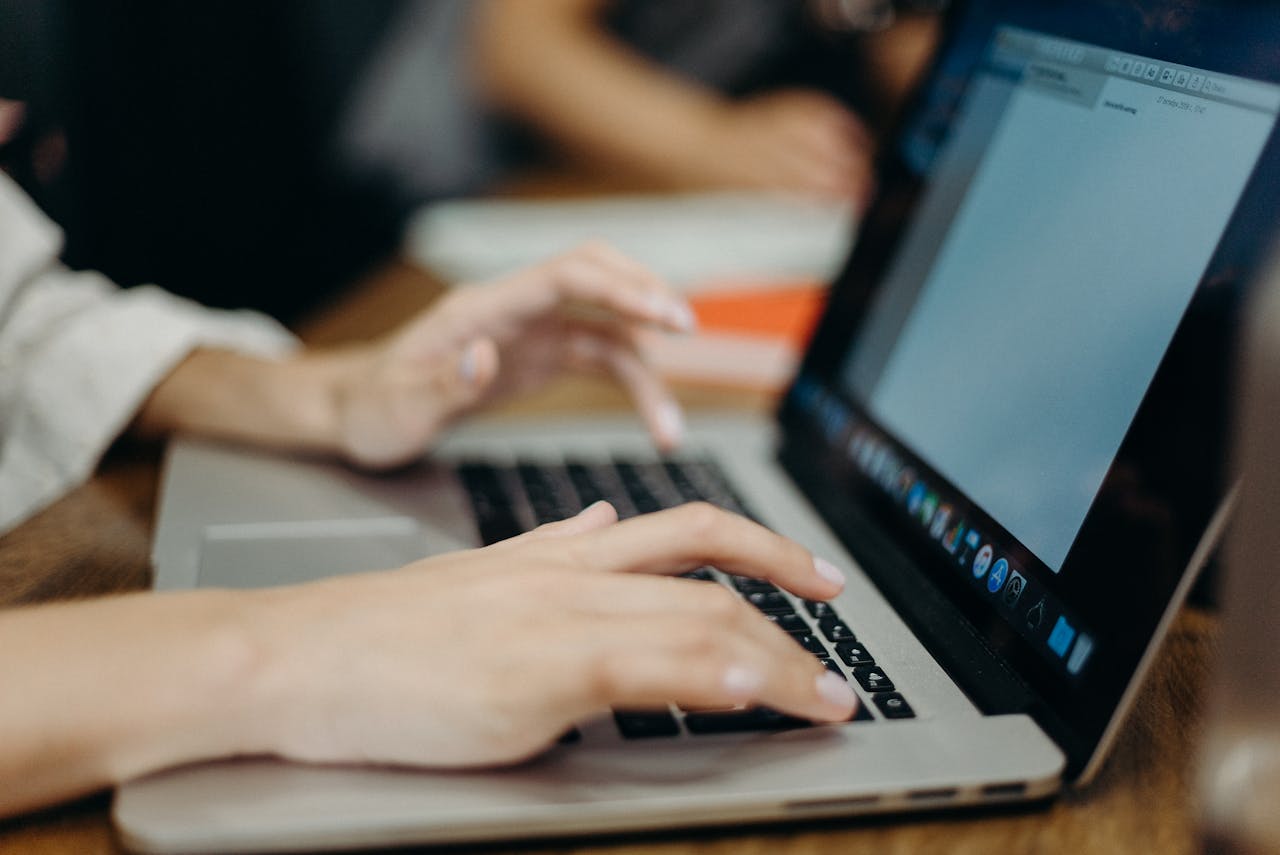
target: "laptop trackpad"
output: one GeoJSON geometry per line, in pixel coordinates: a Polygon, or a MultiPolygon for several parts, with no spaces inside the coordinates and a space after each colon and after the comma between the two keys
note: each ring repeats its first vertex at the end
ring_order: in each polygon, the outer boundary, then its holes
{"type": "Polygon", "coordinates": [[[394,568],[442,550],[431,548],[425,533],[414,520],[402,517],[368,519],[244,524],[208,526],[201,544],[196,587],[253,588],[299,583],[326,577],[370,570],[394,568]]]}

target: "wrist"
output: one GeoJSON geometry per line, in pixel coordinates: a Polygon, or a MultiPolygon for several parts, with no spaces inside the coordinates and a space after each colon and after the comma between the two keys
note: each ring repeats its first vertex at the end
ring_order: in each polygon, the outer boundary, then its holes
{"type": "Polygon", "coordinates": [[[166,596],[139,595],[126,605],[135,613],[121,615],[142,632],[125,634],[141,648],[130,656],[144,663],[131,678],[117,687],[133,700],[122,702],[114,713],[99,716],[105,735],[107,778],[117,783],[172,766],[234,756],[250,756],[274,753],[271,691],[274,655],[260,627],[265,613],[262,592],[206,590],[166,596]]]}
{"type": "Polygon", "coordinates": [[[274,381],[275,390],[272,396],[279,408],[282,444],[293,449],[345,458],[350,457],[348,419],[351,402],[358,394],[362,378],[369,376],[368,362],[371,358],[366,348],[353,347],[344,349],[303,355],[280,365],[274,381]]]}

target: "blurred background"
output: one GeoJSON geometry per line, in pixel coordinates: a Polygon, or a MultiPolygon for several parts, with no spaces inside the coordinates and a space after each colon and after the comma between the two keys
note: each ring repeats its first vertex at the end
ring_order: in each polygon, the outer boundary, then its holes
{"type": "Polygon", "coordinates": [[[21,119],[0,148],[0,162],[68,232],[65,259],[72,267],[101,269],[124,286],[151,281],[210,305],[259,308],[290,322],[401,249],[411,215],[433,202],[498,193],[540,174],[575,175],[567,185],[612,190],[778,193],[857,208],[870,192],[875,144],[931,51],[941,0],[891,3],[886,0],[541,0],[383,0],[357,3],[323,0],[175,4],[158,0],[0,0],[0,98],[22,103],[21,119]]]}

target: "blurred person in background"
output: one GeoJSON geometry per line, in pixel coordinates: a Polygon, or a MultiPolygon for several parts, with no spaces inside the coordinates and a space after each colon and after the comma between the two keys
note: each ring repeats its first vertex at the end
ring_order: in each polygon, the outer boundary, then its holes
{"type": "MultiPolygon", "coordinates": [[[[523,0],[415,0],[403,8],[361,79],[339,134],[344,158],[358,168],[395,175],[406,191],[426,196],[472,192],[488,186],[542,147],[636,182],[676,189],[752,189],[862,202],[869,195],[874,140],[860,113],[882,126],[892,108],[885,90],[901,91],[903,71],[885,58],[901,51],[864,38],[864,32],[885,29],[893,20],[893,5],[883,0],[546,0],[532,4],[523,0]]],[[[919,61],[920,34],[912,33],[908,75],[919,61]]]]}

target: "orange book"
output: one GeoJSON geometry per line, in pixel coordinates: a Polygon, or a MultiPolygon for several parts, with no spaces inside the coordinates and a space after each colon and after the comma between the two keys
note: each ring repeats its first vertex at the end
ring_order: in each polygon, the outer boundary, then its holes
{"type": "Polygon", "coordinates": [[[827,291],[825,285],[815,280],[770,280],[758,282],[710,281],[689,291],[689,301],[699,321],[698,333],[688,336],[650,335],[645,341],[646,355],[669,379],[780,391],[790,379],[824,307],[827,291]]]}

